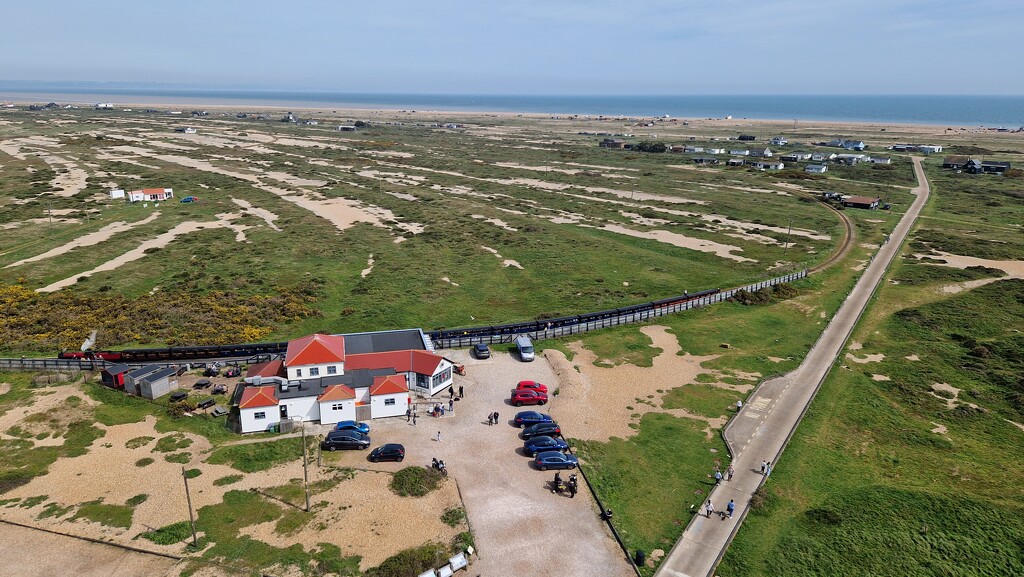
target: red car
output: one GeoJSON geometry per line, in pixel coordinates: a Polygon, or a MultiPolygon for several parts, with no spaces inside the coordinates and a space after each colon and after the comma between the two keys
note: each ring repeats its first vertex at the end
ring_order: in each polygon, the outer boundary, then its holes
{"type": "Polygon", "coordinates": [[[523,390],[525,389],[538,391],[546,394],[548,391],[546,385],[530,380],[525,380],[519,382],[516,387],[516,390],[523,390]]]}
{"type": "Polygon", "coordinates": [[[548,398],[546,393],[530,389],[517,389],[512,392],[510,401],[515,406],[520,407],[526,404],[535,405],[543,405],[547,402],[548,398]]]}

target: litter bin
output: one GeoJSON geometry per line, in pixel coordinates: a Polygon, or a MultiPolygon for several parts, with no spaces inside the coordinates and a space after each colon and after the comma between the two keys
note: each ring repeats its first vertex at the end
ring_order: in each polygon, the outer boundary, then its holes
{"type": "Polygon", "coordinates": [[[269,432],[274,433],[280,432],[279,431],[279,425],[277,424],[272,424],[269,428],[269,432]]]}
{"type": "Polygon", "coordinates": [[[644,551],[638,549],[635,553],[634,561],[637,567],[643,567],[645,563],[646,556],[644,551]]]}

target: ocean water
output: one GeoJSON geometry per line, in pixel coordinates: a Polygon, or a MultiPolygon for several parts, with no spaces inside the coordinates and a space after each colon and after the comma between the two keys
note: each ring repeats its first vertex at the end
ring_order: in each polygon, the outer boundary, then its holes
{"type": "Polygon", "coordinates": [[[569,115],[651,117],[667,115],[678,118],[721,118],[779,120],[804,120],[943,125],[954,127],[978,126],[1016,128],[1024,126],[1024,96],[899,96],[773,95],[636,96],[589,96],[390,94],[271,91],[122,89],[15,90],[0,88],[0,99],[24,101],[29,97],[45,100],[88,103],[100,101],[196,105],[280,106],[435,111],[509,112],[569,115]]]}

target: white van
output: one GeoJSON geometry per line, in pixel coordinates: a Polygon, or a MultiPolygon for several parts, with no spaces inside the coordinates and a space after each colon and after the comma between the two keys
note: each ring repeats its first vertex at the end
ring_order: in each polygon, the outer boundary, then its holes
{"type": "Polygon", "coordinates": [[[515,345],[518,351],[521,361],[526,362],[530,362],[534,360],[535,356],[533,343],[529,337],[525,335],[516,337],[515,341],[515,345]]]}

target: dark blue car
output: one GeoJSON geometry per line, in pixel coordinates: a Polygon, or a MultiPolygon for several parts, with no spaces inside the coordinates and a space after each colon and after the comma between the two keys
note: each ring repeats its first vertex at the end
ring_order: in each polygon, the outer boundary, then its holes
{"type": "Polygon", "coordinates": [[[524,428],[539,423],[548,423],[553,421],[552,416],[535,411],[522,411],[516,414],[514,421],[517,427],[524,428]]]}
{"type": "Polygon", "coordinates": [[[577,457],[573,455],[564,453],[557,451],[546,451],[537,455],[534,460],[534,465],[543,472],[549,469],[575,469],[578,464],[577,457]]]}
{"type": "Polygon", "coordinates": [[[541,422],[526,428],[522,431],[521,435],[524,440],[528,440],[540,436],[551,436],[549,437],[561,436],[561,431],[559,425],[553,422],[541,422]]]}
{"type": "Polygon", "coordinates": [[[337,424],[334,430],[339,431],[351,430],[356,431],[365,435],[369,433],[370,429],[369,425],[351,420],[344,420],[337,423],[337,424]]]}
{"type": "Polygon", "coordinates": [[[535,457],[540,453],[547,451],[556,451],[563,452],[568,450],[568,443],[560,438],[555,438],[543,435],[527,440],[524,444],[524,452],[530,456],[535,457]]]}

